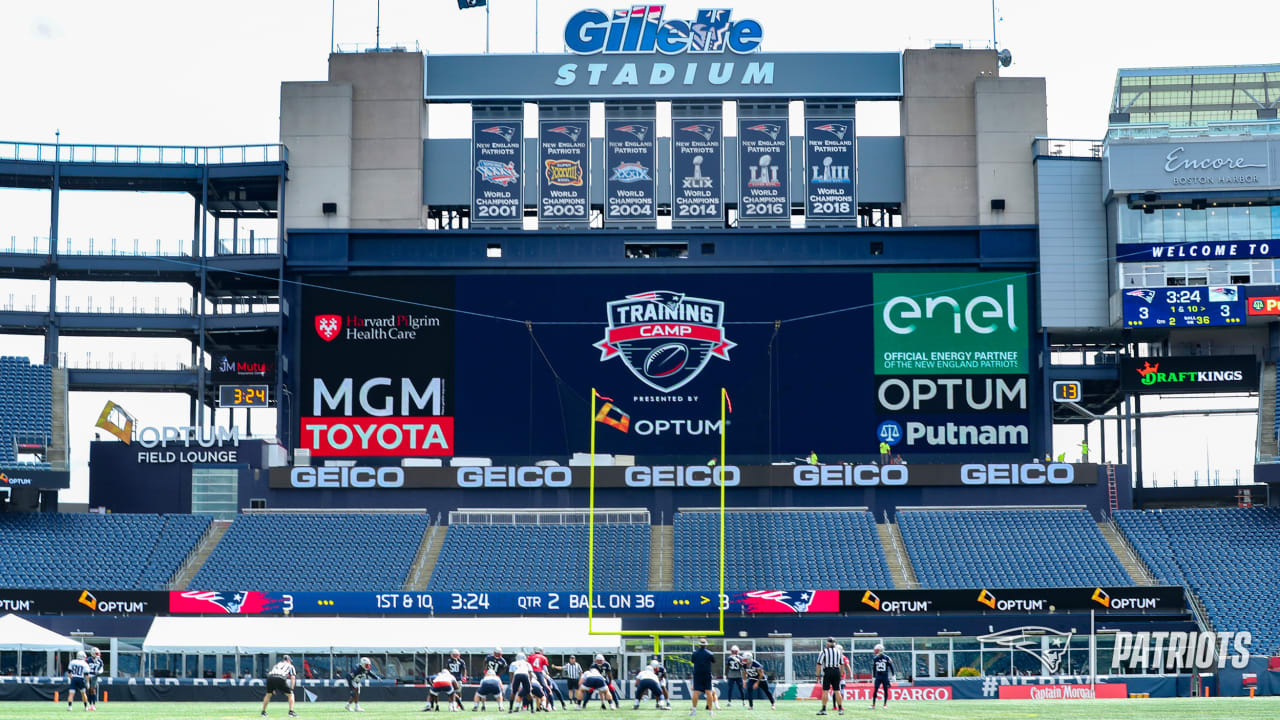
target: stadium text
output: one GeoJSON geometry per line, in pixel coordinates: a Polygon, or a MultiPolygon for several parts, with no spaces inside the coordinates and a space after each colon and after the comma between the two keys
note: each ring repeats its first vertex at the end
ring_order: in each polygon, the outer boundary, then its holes
{"type": "Polygon", "coordinates": [[[1215,666],[1223,670],[1229,661],[1234,669],[1242,669],[1248,666],[1252,636],[1251,632],[1207,632],[1154,631],[1150,632],[1117,632],[1114,640],[1112,668],[1178,671],[1185,668],[1208,669],[1215,666]]]}
{"type": "Polygon", "coordinates": [[[138,430],[136,438],[138,444],[145,448],[166,447],[170,444],[181,445],[188,448],[194,445],[201,447],[220,447],[226,444],[238,446],[240,439],[238,428],[206,428],[187,426],[163,426],[161,427],[144,427],[138,430]]]}
{"type": "Polygon", "coordinates": [[[348,488],[399,487],[404,484],[404,470],[398,467],[383,467],[379,468],[365,467],[294,467],[291,472],[291,484],[298,488],[348,488]]]}

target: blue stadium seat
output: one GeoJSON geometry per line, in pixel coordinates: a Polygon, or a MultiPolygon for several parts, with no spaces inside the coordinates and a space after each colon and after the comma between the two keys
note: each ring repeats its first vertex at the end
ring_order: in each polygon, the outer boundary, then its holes
{"type": "MultiPolygon", "coordinates": [[[[468,591],[492,587],[497,581],[503,590],[521,592],[554,591],[587,591],[588,527],[585,523],[556,525],[481,523],[450,524],[428,586],[430,591],[468,591]],[[530,572],[513,573],[510,568],[517,562],[528,562],[530,572]]],[[[649,580],[650,528],[649,523],[596,523],[595,529],[594,589],[602,591],[630,591],[647,589],[649,580]]]]}
{"type": "Polygon", "coordinates": [[[1280,508],[1188,508],[1144,511],[1125,510],[1116,512],[1116,522],[1160,583],[1187,586],[1200,598],[1215,629],[1219,631],[1250,631],[1253,635],[1251,650],[1254,654],[1266,654],[1280,649],[1280,617],[1275,612],[1274,589],[1280,581],[1280,508]]]}
{"type": "Polygon", "coordinates": [[[19,463],[17,459],[17,444],[24,442],[35,442],[43,445],[52,434],[51,404],[52,368],[46,365],[32,365],[27,358],[3,356],[0,360],[0,468],[49,468],[49,463],[19,463]]]}
{"type": "Polygon", "coordinates": [[[1078,509],[914,511],[900,507],[896,521],[922,588],[1066,587],[1134,584],[1087,511],[1078,509]]]}
{"type": "Polygon", "coordinates": [[[409,513],[254,513],[237,516],[188,587],[197,590],[324,591],[393,591],[402,588],[430,523],[428,515],[409,513]]]}
{"type": "MultiPolygon", "coordinates": [[[[725,513],[725,585],[731,589],[892,588],[892,581],[872,516],[866,511],[802,511],[772,510],[725,513]]],[[[704,590],[719,586],[719,512],[677,512],[674,519],[674,589],[679,590],[704,590]]]]}
{"type": "Polygon", "coordinates": [[[85,588],[107,590],[164,590],[213,520],[209,515],[96,514],[14,513],[0,515],[0,586],[25,589],[85,588]]]}

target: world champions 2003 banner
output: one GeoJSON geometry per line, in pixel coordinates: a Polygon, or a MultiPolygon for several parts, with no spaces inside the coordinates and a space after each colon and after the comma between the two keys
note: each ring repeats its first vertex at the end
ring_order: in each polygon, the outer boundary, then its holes
{"type": "Polygon", "coordinates": [[[642,463],[694,465],[719,455],[720,389],[726,389],[733,405],[727,441],[729,459],[747,467],[816,453],[828,462],[876,454],[881,436],[909,463],[946,462],[945,454],[966,454],[983,462],[1026,462],[1032,451],[1032,422],[1045,402],[1031,382],[1032,319],[1025,276],[1006,273],[905,273],[749,271],[722,273],[624,273],[563,269],[553,275],[538,273],[347,276],[306,275],[297,340],[295,445],[319,457],[463,457],[561,459],[583,451],[592,426],[591,389],[610,399],[596,436],[598,452],[637,455],[642,463]],[[776,320],[810,315],[816,311],[836,311],[818,318],[775,325],[776,320]]]}

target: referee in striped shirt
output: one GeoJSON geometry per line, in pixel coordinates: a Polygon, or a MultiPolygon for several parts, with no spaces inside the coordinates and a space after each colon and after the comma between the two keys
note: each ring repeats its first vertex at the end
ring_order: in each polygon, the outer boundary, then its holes
{"type": "Polygon", "coordinates": [[[843,716],[842,691],[842,673],[845,660],[842,650],[837,646],[834,637],[827,637],[826,646],[819,654],[817,662],[817,673],[822,690],[822,707],[817,715],[826,715],[828,693],[832,696],[834,708],[843,716]]]}
{"type": "Polygon", "coordinates": [[[567,686],[571,697],[575,697],[577,691],[579,687],[579,680],[583,670],[576,660],[576,656],[570,655],[567,662],[561,669],[567,681],[567,686]]]}

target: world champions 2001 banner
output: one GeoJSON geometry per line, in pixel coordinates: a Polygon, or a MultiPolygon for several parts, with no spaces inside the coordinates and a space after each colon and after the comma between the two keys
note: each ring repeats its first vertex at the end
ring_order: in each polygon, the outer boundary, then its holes
{"type": "Polygon", "coordinates": [[[597,433],[597,452],[635,455],[646,464],[703,465],[719,453],[721,387],[727,390],[733,406],[727,438],[729,460],[747,467],[817,453],[826,462],[876,455],[881,432],[908,463],[981,461],[1025,463],[1033,451],[1033,423],[1045,401],[1031,377],[1032,322],[1026,277],[1008,273],[906,273],[747,271],[720,273],[629,273],[564,270],[554,273],[380,275],[375,277],[306,275],[295,369],[298,444],[319,457],[463,457],[559,459],[584,451],[592,419],[591,388],[610,399],[597,433]],[[806,316],[817,310],[837,310],[826,316],[774,326],[776,320],[806,316]]]}

